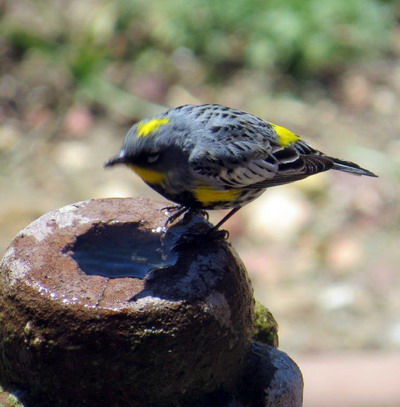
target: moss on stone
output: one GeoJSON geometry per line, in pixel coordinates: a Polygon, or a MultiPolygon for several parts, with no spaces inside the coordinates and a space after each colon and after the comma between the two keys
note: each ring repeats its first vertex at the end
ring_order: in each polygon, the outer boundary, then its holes
{"type": "Polygon", "coordinates": [[[0,407],[24,407],[24,405],[13,395],[7,392],[0,386],[0,407]]]}
{"type": "Polygon", "coordinates": [[[264,305],[257,301],[256,300],[255,309],[255,321],[254,326],[253,339],[258,342],[264,343],[274,347],[278,347],[279,343],[278,332],[278,325],[272,314],[264,305]]]}

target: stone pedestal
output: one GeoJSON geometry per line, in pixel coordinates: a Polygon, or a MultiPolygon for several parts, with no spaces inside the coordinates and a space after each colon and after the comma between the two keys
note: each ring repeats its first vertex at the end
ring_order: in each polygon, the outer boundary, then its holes
{"type": "Polygon", "coordinates": [[[234,399],[240,404],[264,395],[266,406],[301,406],[301,383],[291,390],[289,385],[284,392],[298,395],[295,404],[270,404],[263,391],[276,382],[282,383],[282,373],[287,376],[291,362],[291,374],[301,379],[300,373],[285,354],[286,367],[276,362],[283,354],[272,347],[251,343],[254,326],[254,303],[251,286],[244,266],[234,250],[222,236],[211,236],[203,233],[211,227],[202,217],[189,215],[179,222],[165,229],[168,213],[161,210],[167,203],[140,199],[107,199],[87,201],[67,206],[43,216],[19,233],[5,254],[1,264],[0,281],[0,384],[7,389],[23,389],[23,399],[28,406],[91,406],[95,407],[130,406],[182,406],[219,405],[234,399]],[[257,389],[245,378],[257,375],[257,389]]]}

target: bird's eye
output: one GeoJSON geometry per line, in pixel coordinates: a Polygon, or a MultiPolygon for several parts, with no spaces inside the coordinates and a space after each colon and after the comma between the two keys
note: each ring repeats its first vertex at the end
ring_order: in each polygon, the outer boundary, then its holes
{"type": "Polygon", "coordinates": [[[160,157],[160,153],[149,153],[146,158],[147,158],[147,162],[151,164],[155,163],[159,158],[160,157]]]}

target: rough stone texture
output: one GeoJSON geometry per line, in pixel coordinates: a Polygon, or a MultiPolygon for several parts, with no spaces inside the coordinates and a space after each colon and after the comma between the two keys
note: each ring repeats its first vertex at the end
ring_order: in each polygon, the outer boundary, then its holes
{"type": "Polygon", "coordinates": [[[242,381],[239,387],[239,396],[243,406],[288,407],[301,407],[303,400],[303,380],[301,372],[299,368],[293,360],[285,353],[269,345],[254,342],[245,367],[243,372],[242,381]]]}
{"type": "Polygon", "coordinates": [[[253,342],[251,351],[248,355],[241,377],[234,392],[228,392],[223,389],[220,389],[212,393],[202,396],[194,403],[189,407],[302,407],[303,389],[303,380],[300,370],[294,361],[288,357],[288,355],[272,346],[255,342],[253,342]]]}
{"type": "MultiPolygon", "coordinates": [[[[296,363],[285,353],[267,345],[263,345],[254,350],[259,353],[262,361],[269,360],[275,368],[275,371],[272,379],[265,391],[265,407],[301,407],[303,404],[303,380],[301,372],[296,363]]],[[[262,375],[262,371],[258,374],[262,375]]]]}
{"type": "Polygon", "coordinates": [[[3,258],[0,275],[0,380],[3,385],[29,389],[29,403],[56,406],[148,406],[187,405],[199,395],[211,392],[221,386],[228,391],[234,388],[249,350],[253,321],[253,305],[252,290],[243,265],[236,253],[224,239],[192,235],[210,228],[209,224],[199,216],[187,217],[164,233],[163,228],[168,215],[160,210],[166,203],[140,199],[106,199],[81,202],[44,215],[17,235],[3,258]],[[151,265],[147,270],[142,267],[147,264],[151,265]]]}

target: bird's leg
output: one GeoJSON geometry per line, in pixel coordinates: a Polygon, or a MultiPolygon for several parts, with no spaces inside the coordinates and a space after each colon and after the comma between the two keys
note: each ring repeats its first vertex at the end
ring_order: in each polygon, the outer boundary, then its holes
{"type": "Polygon", "coordinates": [[[211,234],[217,232],[218,230],[221,226],[224,223],[236,213],[241,207],[237,207],[233,209],[225,216],[225,217],[209,230],[208,229],[207,234],[211,234]]]}

